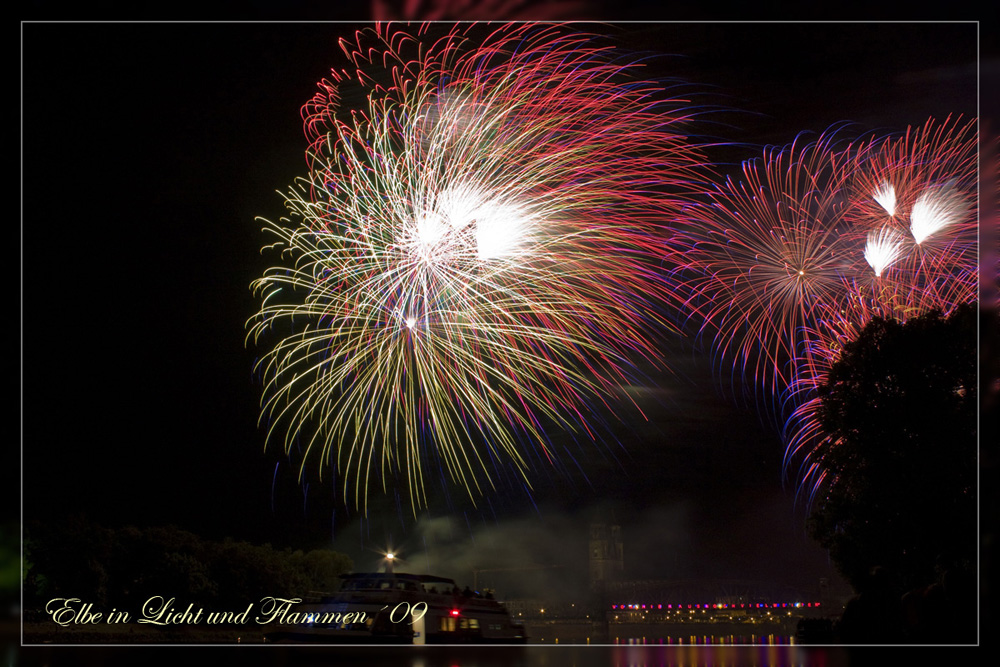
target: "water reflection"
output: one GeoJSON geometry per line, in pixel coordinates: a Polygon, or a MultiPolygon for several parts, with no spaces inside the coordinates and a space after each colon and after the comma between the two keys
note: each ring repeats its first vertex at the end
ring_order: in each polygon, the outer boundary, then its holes
{"type": "Polygon", "coordinates": [[[669,636],[665,637],[615,637],[611,643],[617,644],[636,645],[771,645],[791,645],[795,644],[794,636],[773,634],[761,635],[730,635],[721,636],[709,635],[669,636]]]}
{"type": "MultiPolygon", "coordinates": [[[[262,646],[239,649],[216,647],[201,649],[211,654],[212,664],[267,665],[302,665],[320,667],[344,665],[422,667],[681,667],[761,665],[791,666],[821,664],[828,666],[847,665],[846,654],[842,649],[780,645],[760,646],[730,645],[636,645],[611,646],[500,646],[342,647],[262,646]]],[[[189,662],[193,647],[21,647],[20,665],[60,665],[99,664],[105,667],[140,664],[151,659],[162,659],[175,652],[177,661],[189,662]]]]}

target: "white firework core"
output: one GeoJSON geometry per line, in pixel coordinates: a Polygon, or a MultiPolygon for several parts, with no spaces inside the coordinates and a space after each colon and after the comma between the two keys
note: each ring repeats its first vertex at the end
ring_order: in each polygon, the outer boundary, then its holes
{"type": "Polygon", "coordinates": [[[901,253],[902,247],[902,236],[892,228],[884,227],[880,230],[869,232],[864,253],[864,258],[873,269],[877,277],[897,259],[901,253]]]}
{"type": "Polygon", "coordinates": [[[895,190],[892,184],[887,181],[883,181],[880,185],[872,194],[874,199],[887,213],[891,217],[895,215],[896,211],[896,199],[895,190]]]}
{"type": "Polygon", "coordinates": [[[945,185],[930,187],[920,194],[915,203],[911,212],[911,224],[910,229],[915,241],[919,244],[938,231],[959,221],[965,213],[965,206],[958,194],[952,187],[945,185]]]}

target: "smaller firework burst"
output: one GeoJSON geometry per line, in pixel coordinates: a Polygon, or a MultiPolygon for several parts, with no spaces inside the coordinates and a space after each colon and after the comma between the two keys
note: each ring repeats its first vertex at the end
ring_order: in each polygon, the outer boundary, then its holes
{"type": "Polygon", "coordinates": [[[811,142],[802,137],[785,149],[768,149],[762,158],[744,163],[741,181],[729,180],[710,194],[711,205],[705,208],[700,228],[689,230],[690,251],[685,254],[690,307],[700,315],[702,334],[713,343],[722,364],[736,364],[757,396],[780,396],[810,359],[808,334],[820,314],[839,299],[844,271],[851,269],[844,233],[842,189],[844,185],[843,155],[836,150],[836,132],[830,132],[811,142]]]}

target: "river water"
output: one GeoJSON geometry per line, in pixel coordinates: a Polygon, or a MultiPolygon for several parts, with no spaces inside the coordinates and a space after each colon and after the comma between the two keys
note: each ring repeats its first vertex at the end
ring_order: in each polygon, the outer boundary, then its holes
{"type": "Polygon", "coordinates": [[[793,645],[795,641],[795,622],[759,624],[743,623],[699,623],[635,624],[617,623],[604,625],[582,621],[553,621],[545,622],[526,623],[525,627],[529,644],[554,645],[653,645],[676,646],[707,645],[793,645]]]}

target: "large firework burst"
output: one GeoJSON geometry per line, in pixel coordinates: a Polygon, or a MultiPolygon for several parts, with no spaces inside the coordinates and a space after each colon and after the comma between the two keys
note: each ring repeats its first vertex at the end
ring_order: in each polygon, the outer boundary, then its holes
{"type": "Polygon", "coordinates": [[[589,407],[611,398],[637,358],[653,359],[667,287],[658,266],[670,247],[667,222],[685,214],[684,200],[702,160],[682,135],[683,114],[669,113],[662,87],[635,78],[636,71],[590,37],[558,26],[506,25],[491,32],[478,25],[439,27],[422,26],[408,30],[377,25],[340,44],[352,67],[334,72],[303,110],[309,146],[309,173],[284,195],[290,217],[264,224],[282,261],[253,284],[263,303],[250,324],[250,336],[267,350],[260,363],[265,389],[261,418],[268,421],[268,439],[301,450],[301,466],[332,467],[344,481],[348,501],[364,508],[372,481],[407,487],[414,510],[426,501],[424,466],[440,468],[473,498],[489,489],[498,470],[514,470],[525,479],[530,459],[549,457],[545,428],[558,427],[587,433],[589,407]]]}

